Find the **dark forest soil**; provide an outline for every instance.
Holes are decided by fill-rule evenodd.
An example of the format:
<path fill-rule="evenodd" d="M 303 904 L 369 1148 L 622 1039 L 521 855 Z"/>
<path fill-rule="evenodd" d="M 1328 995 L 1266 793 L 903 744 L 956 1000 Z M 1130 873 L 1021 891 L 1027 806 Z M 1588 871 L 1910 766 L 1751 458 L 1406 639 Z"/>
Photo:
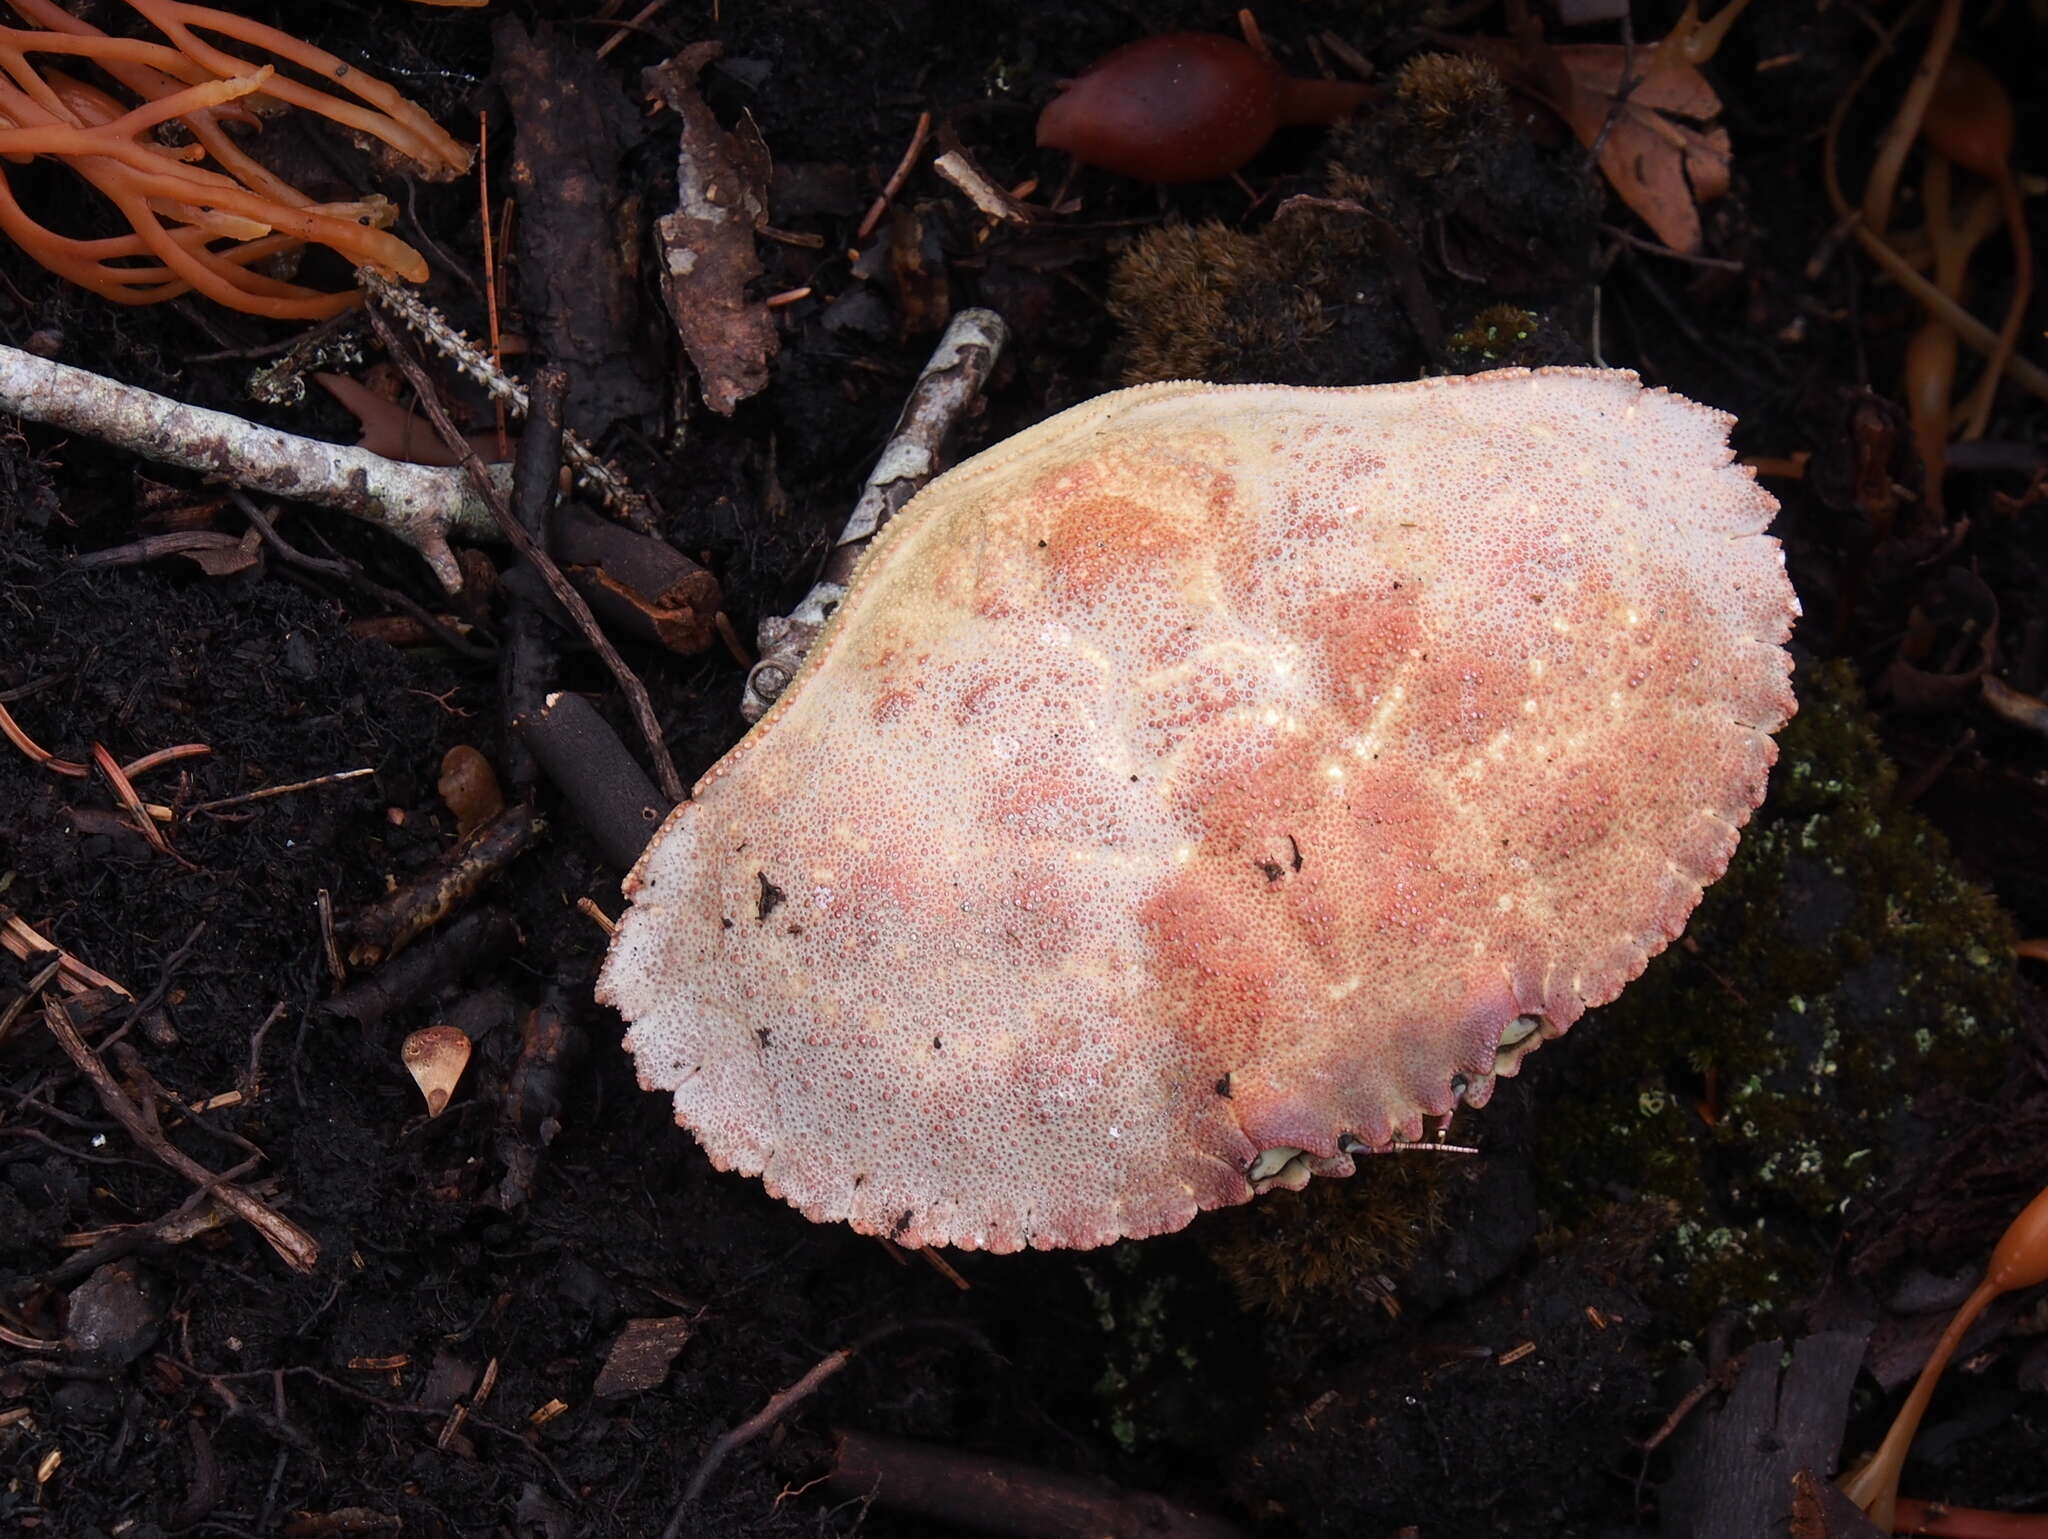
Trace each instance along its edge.
<path fill-rule="evenodd" d="M 268 1534 L 658 1535 L 711 1444 L 835 1349 L 865 1343 L 841 1374 L 716 1471 L 680 1533 L 955 1533 L 821 1484 L 840 1427 L 1112 1480 L 1277 1536 L 1695 1533 L 1658 1503 L 1685 1440 L 1640 1449 L 1689 1388 L 1750 1344 L 1856 1320 L 1921 1339 L 2048 1171 L 2048 1024 L 2010 946 L 2048 928 L 2048 740 L 1980 705 L 1974 665 L 2037 697 L 2048 682 L 2041 401 L 2008 387 L 1989 433 L 2018 468 L 1951 475 L 1945 527 L 1909 533 L 1921 479 L 1900 405 L 1899 360 L 1920 312 L 1838 241 L 1821 180 L 1826 120 L 1872 46 L 1856 7 L 1759 5 L 1709 67 L 1733 139 L 1734 187 L 1706 210 L 1706 266 L 1660 256 L 1567 137 L 1537 125 L 1488 171 L 1417 171 L 1392 126 L 1286 131 L 1242 177 L 1167 192 L 1082 169 L 1071 214 L 995 231 L 924 165 L 881 229 L 897 260 L 869 278 L 848 267 L 857 221 L 927 109 L 1006 187 L 1038 176 L 1046 204 L 1070 167 L 1031 143 L 1035 110 L 1099 53 L 1150 31 L 1235 28 L 1223 5 L 854 6 L 727 0 L 721 21 L 664 10 L 590 73 L 624 111 L 617 194 L 633 251 L 674 198 L 675 118 L 641 113 L 640 70 L 705 37 L 725 44 L 703 94 L 725 125 L 750 117 L 779 168 L 771 221 L 821 244 L 764 242 L 755 295 L 813 288 L 777 314 L 781 348 L 769 388 L 727 420 L 705 410 L 643 268 L 644 354 L 612 385 L 647 408 L 593 427 L 663 509 L 665 535 L 716 572 L 740 636 L 809 587 L 950 307 L 997 308 L 1014 340 L 957 452 L 967 453 L 1196 347 L 1215 376 L 1354 383 L 1526 361 L 1603 361 L 1735 414 L 1738 454 L 1811 457 L 1804 479 L 1769 480 L 1801 602 L 1802 719 L 1738 870 L 1630 1003 L 1590 1015 L 1458 1130 L 1483 1153 L 1416 1172 L 1399 1161 L 1105 1252 L 950 1257 L 960 1278 L 841 1227 L 817 1227 L 707 1159 L 634 1078 L 615 1017 L 589 1002 L 605 939 L 576 900 L 617 912 L 619 875 L 547 791 L 548 832 L 481 897 L 517 938 L 472 960 L 457 991 L 364 1025 L 330 1014 L 318 902 L 346 917 L 421 870 L 456 837 L 435 782 L 451 746 L 505 752 L 493 665 L 434 644 L 394 647 L 351 628 L 389 607 L 359 586 L 272 560 L 220 579 L 175 561 L 86 571 L 77 556 L 130 541 L 216 496 L 198 481 L 25 423 L 0 446 L 0 702 L 61 757 L 210 745 L 140 783 L 176 810 L 168 859 L 123 823 L 103 781 L 56 776 L 0 744 L 0 905 L 139 997 L 86 1015 L 91 1040 L 122 1029 L 150 1076 L 185 1105 L 240 1092 L 202 1117 L 162 1106 L 174 1142 L 215 1170 L 240 1165 L 321 1248 L 300 1274 L 240 1222 L 136 1248 L 81 1292 L 83 1248 L 193 1196 L 107 1116 L 29 1005 L 0 1035 L 0 1326 L 65 1348 L 0 1347 L 0 1531 L 51 1535 Z M 354 426 L 333 402 L 256 406 L 244 383 L 288 329 L 184 302 L 131 312 L 68 289 L 10 249 L 0 256 L 0 339 L 188 400 L 342 440 Z M 1226 336 L 1183 337 L 1185 271 L 1111 301 L 1117 254 L 1168 217 L 1260 234 L 1288 195 L 1327 193 L 1331 158 L 1412 225 L 1432 322 L 1339 224 L 1271 235 L 1272 285 L 1236 291 Z M 2048 1347 L 2037 1293 L 1942 1394 L 1910 1491 L 2047 1511 Z M 492 76 L 494 15 L 377 3 L 254 7 L 395 81 L 465 137 L 489 111 L 497 198 L 516 116 Z M 516 1019 L 485 1032 L 454 1105 L 430 1121 L 399 1061 L 400 1040 L 487 984 L 566 1013 L 567 1045 L 536 1087 Z M 1303 3 L 1259 8 L 1273 47 L 1304 72 L 1324 28 L 1390 71 L 1431 44 L 1425 27 L 1497 36 L 1498 7 Z M 683 658 L 628 644 L 686 780 L 738 740 L 742 668 L 722 647 Z M 483 335 L 476 187 L 389 184 L 437 269 L 428 297 Z M 403 545 L 332 514 L 289 512 L 283 536 L 444 612 L 427 569 Z M 2048 54 L 2017 4 L 1963 34 L 2015 94 L 2021 146 L 2048 142 Z M 1914 31 L 1845 122 L 1844 177 L 1856 186 L 1921 44 Z M 629 1321 L 674 1320 L 674 1367 L 613 1397 L 594 1386 Z M 569 6 L 519 6 L 549 48 L 587 59 L 610 30 Z M 272 128 L 278 152 L 352 183 L 378 176 L 346 142 Z M 15 197 L 39 213 L 76 196 L 66 171 L 9 167 Z M 1849 1451 L 1876 1443 L 1901 1374 L 1859 1389 Z M 603 668 L 572 652 L 564 674 L 635 741 Z M 558 1098 L 549 1142 L 500 1114 L 535 1089 Z M 1505 301 L 1527 317 L 1525 345 L 1487 342 L 1474 318 Z M 360 768 L 366 777 L 205 812 L 198 804 Z M 1991 244 L 1972 308 L 1996 318 L 2012 276 Z M 0 1012 L 39 969 L 0 955 Z M 1647 4 L 1635 24 L 1654 39 L 1676 7 Z M 1873 483 L 1909 513 L 1874 517 Z"/>

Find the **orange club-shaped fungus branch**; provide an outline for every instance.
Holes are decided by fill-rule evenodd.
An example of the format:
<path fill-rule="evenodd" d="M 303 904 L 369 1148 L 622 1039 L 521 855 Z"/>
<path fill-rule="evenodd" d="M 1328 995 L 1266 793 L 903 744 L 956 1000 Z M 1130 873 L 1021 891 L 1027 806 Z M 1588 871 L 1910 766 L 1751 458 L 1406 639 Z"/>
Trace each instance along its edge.
<path fill-rule="evenodd" d="M 425 278 L 426 264 L 416 251 L 384 230 L 396 211 L 382 198 L 320 205 L 262 166 L 228 132 L 229 121 L 255 127 L 262 113 L 289 107 L 318 113 L 409 158 L 422 175 L 453 176 L 468 166 L 468 152 L 395 90 L 322 50 L 228 12 L 166 0 L 128 0 L 170 43 L 106 35 L 48 0 L 6 0 L 30 28 L 0 28 L 0 155 L 19 163 L 44 155 L 62 160 L 97 189 L 133 228 L 125 235 L 88 240 L 58 234 L 28 215 L 0 174 L 0 229 L 51 271 L 116 302 L 142 305 L 195 290 L 224 305 L 277 319 L 325 318 L 355 303 L 354 293 L 322 293 L 260 272 L 259 264 L 305 244 L 327 245 L 353 264 L 380 267 L 414 282 Z M 266 50 L 276 63 L 245 60 L 204 41 L 201 31 L 224 35 Z M 286 69 L 300 69 L 349 93 L 338 96 L 287 76 Z M 157 131 L 176 122 L 191 142 L 165 143 Z M 114 96 L 109 85 L 140 99 L 139 105 Z"/>
<path fill-rule="evenodd" d="M 1727 418 L 1614 371 L 1549 369 L 1340 390 L 1165 383 L 1102 396 L 1029 429 L 932 481 L 878 536 L 798 676 L 752 733 L 702 780 L 639 862 L 598 992 L 625 1015 L 642 1083 L 665 1092 L 718 1165 L 754 1175 L 808 1215 L 914 1245 L 1082 1247 L 1164 1232 L 1274 1186 L 1352 1173 L 1355 1157 L 1411 1141 L 1635 978 L 1726 867 L 1793 707 L 1784 645 L 1797 607 L 1767 527 L 1776 505 L 1730 457 Z"/>
<path fill-rule="evenodd" d="M 1897 1493 L 1901 1471 L 1935 1388 L 1947 1364 L 1983 1311 L 2002 1295 L 2048 1283 L 2048 1188 L 2044 1188 L 2015 1218 L 1995 1248 L 1983 1279 L 1959 1308 L 1934 1347 L 1913 1388 L 1875 1455 L 1839 1482 L 1842 1490 L 1885 1532 L 1893 1531 L 1899 1500 Z M 2000 1515 L 2003 1525 L 1994 1531 L 2015 1536 L 2048 1534 L 2048 1519 Z"/>

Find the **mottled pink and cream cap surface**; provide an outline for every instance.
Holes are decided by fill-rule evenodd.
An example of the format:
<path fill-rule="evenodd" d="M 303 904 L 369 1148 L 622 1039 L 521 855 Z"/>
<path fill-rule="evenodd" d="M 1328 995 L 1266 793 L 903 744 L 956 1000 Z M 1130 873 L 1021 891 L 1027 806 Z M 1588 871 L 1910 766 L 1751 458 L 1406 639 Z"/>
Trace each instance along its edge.
<path fill-rule="evenodd" d="M 880 536 L 799 677 L 770 714 L 702 780 L 637 866 L 599 994 L 627 1017 L 638 1070 L 721 1167 L 753 1175 L 808 1215 L 915 1245 L 1079 1247 L 1167 1231 L 1272 1184 L 1352 1172 L 1352 1153 L 1420 1137 L 1424 1119 L 1480 1103 L 1528 1050 L 1616 995 L 1681 928 L 1763 794 L 1777 730 L 1794 710 L 1785 642 L 1798 608 L 1768 526 L 1776 505 L 1730 457 L 1727 417 L 1612 371 L 1545 369 L 1354 389 L 1164 384 L 1098 397 L 994 447 L 934 481 Z"/>

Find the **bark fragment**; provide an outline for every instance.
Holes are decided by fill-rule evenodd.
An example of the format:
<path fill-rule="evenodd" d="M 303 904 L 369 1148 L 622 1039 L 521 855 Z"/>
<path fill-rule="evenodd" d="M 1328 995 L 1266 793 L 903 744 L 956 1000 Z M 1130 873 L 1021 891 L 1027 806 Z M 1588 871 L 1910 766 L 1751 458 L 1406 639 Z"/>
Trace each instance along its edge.
<path fill-rule="evenodd" d="M 643 77 L 650 94 L 684 119 L 677 166 L 678 208 L 655 223 L 661 289 L 680 338 L 698 372 L 703 399 L 716 412 L 729 417 L 738 403 L 765 388 L 778 343 L 772 314 L 763 303 L 748 301 L 745 287 L 763 271 L 755 247 L 755 228 L 766 219 L 769 157 L 750 120 L 737 133 L 724 130 L 697 90 L 698 75 L 723 50 L 716 42 L 704 42 L 687 48 Z"/>

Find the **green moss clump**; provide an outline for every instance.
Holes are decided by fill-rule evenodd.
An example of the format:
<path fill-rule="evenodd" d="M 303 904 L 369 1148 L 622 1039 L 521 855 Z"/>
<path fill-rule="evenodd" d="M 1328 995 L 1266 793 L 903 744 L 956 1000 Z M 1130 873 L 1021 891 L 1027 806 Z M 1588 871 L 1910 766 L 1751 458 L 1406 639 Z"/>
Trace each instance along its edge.
<path fill-rule="evenodd" d="M 1191 1449 L 1228 1426 L 1241 1407 L 1231 1398 L 1251 1370 L 1245 1355 L 1250 1348 L 1221 1284 L 1198 1263 L 1188 1237 L 1180 1235 L 1139 1242 L 1125 1241 L 1077 1259 L 1073 1270 L 1084 1288 L 1099 1340 L 1099 1368 L 1090 1385 L 1099 1427 L 1129 1453 L 1150 1448 Z"/>
<path fill-rule="evenodd" d="M 1432 1236 L 1442 1230 L 1453 1168 L 1442 1160 L 1418 1156 L 1365 1160 L 1353 1178 L 1312 1180 L 1301 1191 L 1271 1191 L 1248 1204 L 1207 1216 L 1195 1231 L 1204 1250 L 1232 1285 L 1244 1307 L 1289 1323 L 1308 1311 L 1332 1321 L 1371 1306 L 1397 1313 L 1396 1284 Z"/>
<path fill-rule="evenodd" d="M 2014 1006 L 2013 929 L 2001 909 L 1958 871 L 1941 836 L 1917 814 L 1894 805 L 1896 779 L 1846 664 L 1803 667 L 1796 680 L 1801 712 L 1782 734 L 1772 785 L 1724 879 L 1710 889 L 1680 942 L 1657 958 L 1615 1004 L 1587 1015 L 1568 1042 L 1531 1060 L 1546 1101 L 1538 1177 L 1544 1203 L 1568 1223 L 1595 1222 L 1620 1188 L 1674 1199 L 1680 1212 L 1660 1255 L 1676 1306 L 1696 1320 L 1727 1304 L 1759 1313 L 1802 1296 L 1824 1272 L 1847 1206 L 1889 1180 L 1901 1158 L 1940 1135 L 1913 1115 L 1915 1096 L 1937 1086 L 1989 1095 L 2002 1072 Z"/>
<path fill-rule="evenodd" d="M 1545 315 L 1510 304 L 1486 306 L 1446 339 L 1445 359 L 1447 372 L 1460 374 L 1512 367 L 1532 368 L 1558 364 L 1577 365 L 1585 363 L 1584 352 L 1565 330 Z"/>

